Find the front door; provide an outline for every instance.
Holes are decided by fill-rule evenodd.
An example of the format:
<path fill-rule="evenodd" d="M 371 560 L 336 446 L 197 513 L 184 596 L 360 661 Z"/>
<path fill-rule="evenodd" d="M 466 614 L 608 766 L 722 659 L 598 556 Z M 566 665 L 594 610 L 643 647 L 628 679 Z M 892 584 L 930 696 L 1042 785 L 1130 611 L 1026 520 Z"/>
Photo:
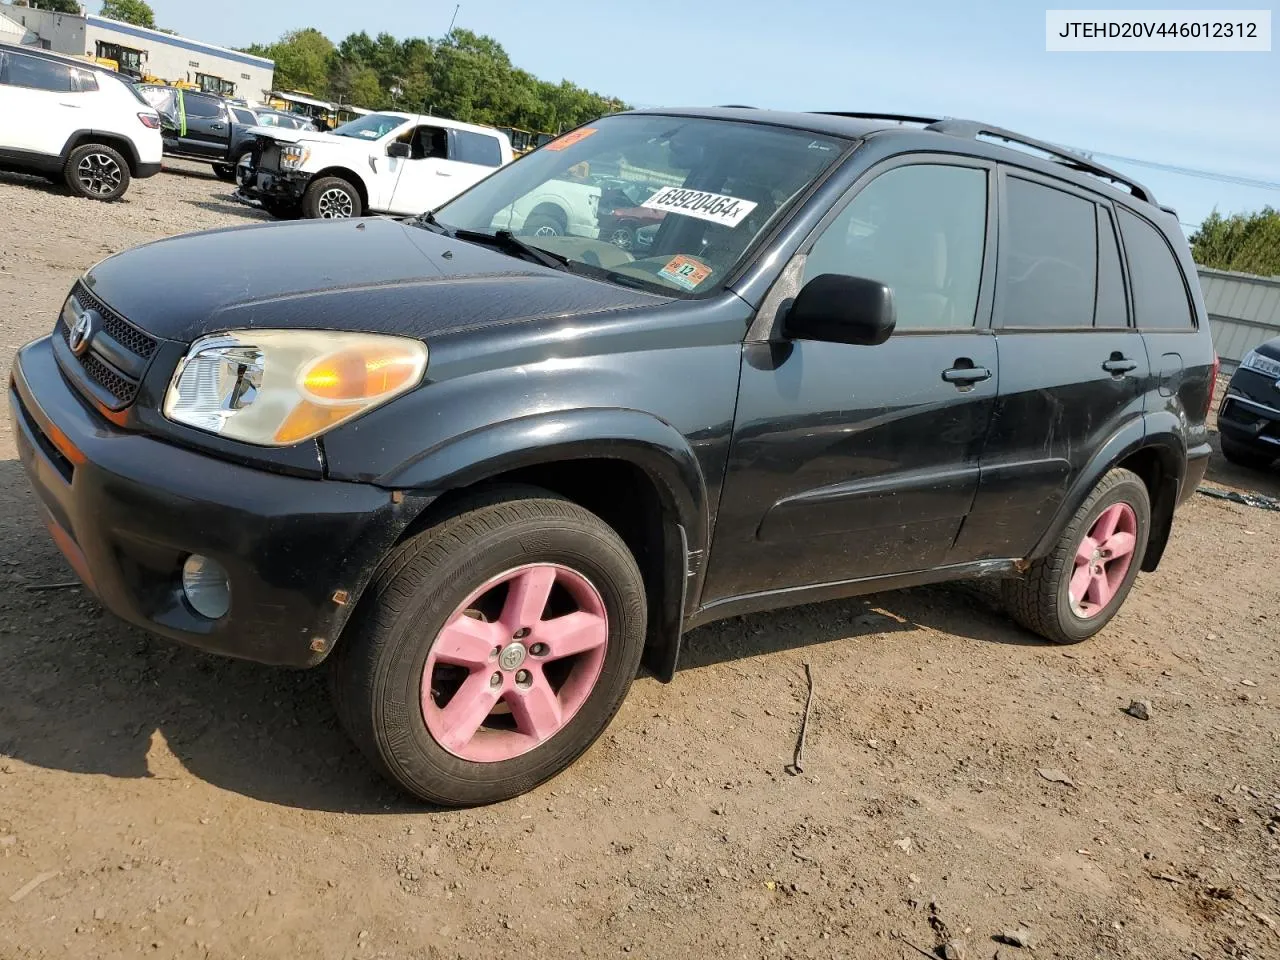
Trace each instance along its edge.
<path fill-rule="evenodd" d="M 993 227 L 993 167 L 980 161 L 916 159 L 888 164 L 851 191 L 852 199 L 816 232 L 804 263 L 804 280 L 832 272 L 880 280 L 894 291 L 897 327 L 890 340 L 876 347 L 782 339 L 776 329 L 765 340 L 745 343 L 733 440 L 703 598 L 704 603 L 749 594 L 923 569 L 941 564 L 947 557 L 978 486 L 979 459 L 998 385 L 997 351 L 988 327 L 994 257 L 986 240 Z"/>
<path fill-rule="evenodd" d="M 228 153 L 230 138 L 230 126 L 223 103 L 219 99 L 199 93 L 184 92 L 182 99 L 186 118 L 186 133 L 181 137 L 182 152 L 194 156 L 224 159 Z"/>
<path fill-rule="evenodd" d="M 461 190 L 453 187 L 456 163 L 450 160 L 448 131 L 444 128 L 427 125 L 419 125 L 398 139 L 409 143 L 411 150 L 410 158 L 393 161 L 399 168 L 389 209 L 393 214 L 416 215 L 435 208 Z"/>
<path fill-rule="evenodd" d="M 1001 372 L 995 415 L 983 457 L 981 482 L 972 512 L 956 548 L 982 557 L 1019 558 L 1027 556 L 1047 529 L 1080 473 L 1110 437 L 1143 415 L 1143 385 L 1151 371 L 1142 337 L 1130 322 L 1129 302 L 1110 205 L 1090 194 L 1022 172 L 1002 174 L 999 284 L 996 292 L 995 325 Z"/>

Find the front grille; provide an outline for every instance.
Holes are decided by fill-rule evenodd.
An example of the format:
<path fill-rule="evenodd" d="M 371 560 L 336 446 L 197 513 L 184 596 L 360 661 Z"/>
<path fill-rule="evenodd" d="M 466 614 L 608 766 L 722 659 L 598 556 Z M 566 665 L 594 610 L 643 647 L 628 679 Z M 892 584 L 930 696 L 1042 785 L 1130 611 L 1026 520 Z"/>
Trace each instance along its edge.
<path fill-rule="evenodd" d="M 134 326 L 106 305 L 86 288 L 83 283 L 77 282 L 73 294 L 83 307 L 95 310 L 103 318 L 104 324 L 103 329 L 119 343 L 140 358 L 147 359 L 154 353 L 157 343 L 155 339 Z"/>
<path fill-rule="evenodd" d="M 256 168 L 268 172 L 278 172 L 280 167 L 281 149 L 278 144 L 273 143 L 262 149 Z"/>
<path fill-rule="evenodd" d="M 84 353 L 71 359 L 72 368 L 65 371 L 74 378 L 90 386 L 89 393 L 109 408 L 119 411 L 133 403 L 137 394 L 141 375 L 158 346 L 158 341 L 126 320 L 78 282 L 71 293 L 82 307 L 96 312 L 102 318 L 102 325 Z M 115 360 L 139 373 L 136 377 L 116 366 L 96 341 L 103 333 L 115 342 L 120 349 L 132 355 L 137 363 L 126 363 L 116 355 Z M 64 315 L 59 317 L 57 330 L 63 341 L 69 345 L 70 331 Z"/>

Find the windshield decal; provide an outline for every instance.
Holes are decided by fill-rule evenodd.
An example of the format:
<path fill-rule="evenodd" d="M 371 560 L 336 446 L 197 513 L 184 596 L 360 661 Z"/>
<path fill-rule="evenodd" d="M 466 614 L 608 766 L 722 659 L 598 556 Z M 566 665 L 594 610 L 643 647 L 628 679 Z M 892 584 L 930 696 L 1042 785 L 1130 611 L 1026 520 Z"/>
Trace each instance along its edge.
<path fill-rule="evenodd" d="M 673 187 L 660 191 L 641 205 L 643 207 L 697 218 L 731 227 L 735 227 L 758 206 L 756 202 L 710 192 Z"/>
<path fill-rule="evenodd" d="M 697 259 L 684 255 L 677 255 L 667 262 L 659 272 L 659 276 L 687 290 L 691 291 L 695 289 L 712 273 L 712 269 Z"/>
<path fill-rule="evenodd" d="M 596 128 L 584 128 L 567 133 L 545 145 L 544 149 L 552 151 L 560 151 L 576 144 L 596 133 Z"/>

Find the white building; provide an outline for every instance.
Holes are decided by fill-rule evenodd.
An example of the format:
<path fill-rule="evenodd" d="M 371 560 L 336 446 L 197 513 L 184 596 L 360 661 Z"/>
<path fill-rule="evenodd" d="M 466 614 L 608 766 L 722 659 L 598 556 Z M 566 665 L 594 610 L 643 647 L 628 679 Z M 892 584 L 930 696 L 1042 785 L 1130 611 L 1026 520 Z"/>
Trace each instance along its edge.
<path fill-rule="evenodd" d="M 154 77 L 167 82 L 185 81 L 209 92 L 255 100 L 263 99 L 273 86 L 274 64 L 272 60 L 89 14 L 76 15 L 0 3 L 0 15 L 31 32 L 26 40 L 45 49 L 72 55 L 115 60 L 122 72 L 139 78 Z"/>

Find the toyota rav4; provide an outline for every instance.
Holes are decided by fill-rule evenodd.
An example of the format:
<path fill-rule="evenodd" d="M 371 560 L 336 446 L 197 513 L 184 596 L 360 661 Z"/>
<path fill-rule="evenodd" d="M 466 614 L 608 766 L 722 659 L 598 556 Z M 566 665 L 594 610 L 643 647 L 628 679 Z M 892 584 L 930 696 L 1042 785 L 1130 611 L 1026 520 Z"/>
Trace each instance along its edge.
<path fill-rule="evenodd" d="M 1121 606 L 1140 570 L 1156 570 L 1178 505 L 1197 487 L 1210 455 L 1205 421 L 1217 364 L 1193 263 L 1176 219 L 1140 183 L 1006 130 L 962 120 L 720 109 L 614 114 L 565 135 L 420 218 L 257 225 L 163 240 L 101 261 L 75 284 L 51 334 L 20 349 L 9 389 L 20 453 L 53 537 L 89 589 L 112 611 L 153 632 L 217 653 L 303 668 L 329 661 L 341 721 L 376 767 L 419 798 L 454 805 L 510 798 L 564 769 L 605 730 L 642 664 L 671 680 L 686 630 L 717 618 L 897 587 L 967 578 L 998 578 L 1011 616 L 1052 643 L 1075 643 L 1100 632 Z M 520 235 L 502 226 L 524 199 L 585 162 L 596 175 L 635 180 L 662 221 L 640 257 L 597 234 Z"/>

